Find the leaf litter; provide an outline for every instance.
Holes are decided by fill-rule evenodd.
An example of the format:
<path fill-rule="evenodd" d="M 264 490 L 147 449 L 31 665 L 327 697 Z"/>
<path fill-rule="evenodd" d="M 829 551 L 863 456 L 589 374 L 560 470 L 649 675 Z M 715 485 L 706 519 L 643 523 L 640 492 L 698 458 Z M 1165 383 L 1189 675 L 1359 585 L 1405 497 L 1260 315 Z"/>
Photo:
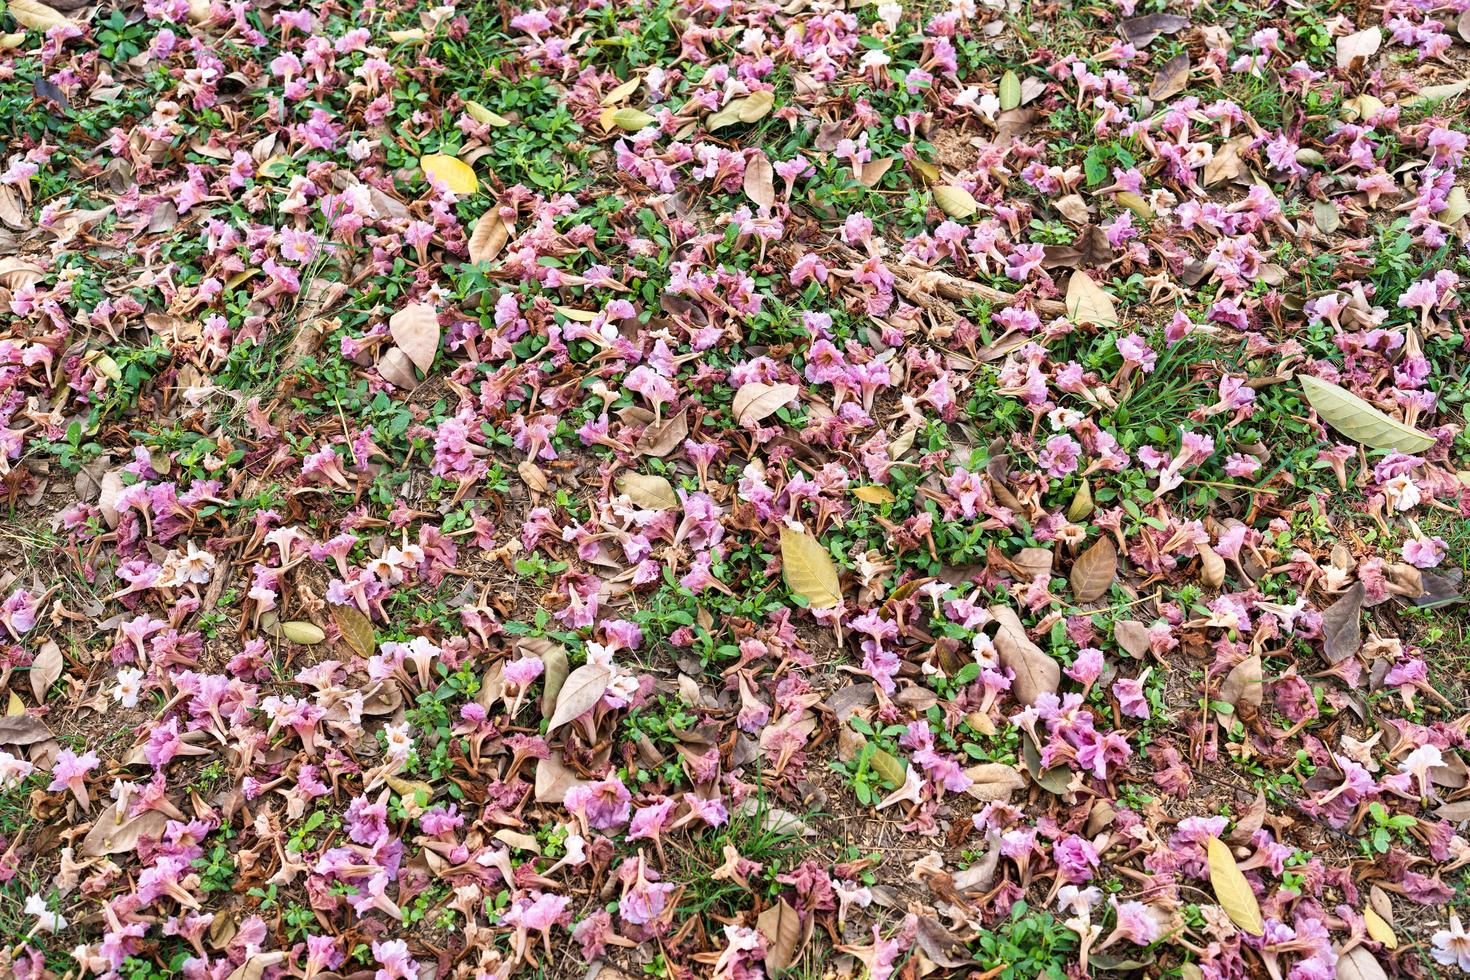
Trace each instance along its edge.
<path fill-rule="evenodd" d="M 1463 871 L 1470 862 L 1463 570 L 1470 565 L 1463 331 L 1470 54 L 1463 4 L 1144 5 L 891 4 L 311 5 L 9 1 L 0 14 L 0 103 L 9 122 L 0 174 L 0 537 L 0 972 L 22 978 L 475 978 L 579 975 L 697 977 L 1423 976 L 1470 968 Z"/>

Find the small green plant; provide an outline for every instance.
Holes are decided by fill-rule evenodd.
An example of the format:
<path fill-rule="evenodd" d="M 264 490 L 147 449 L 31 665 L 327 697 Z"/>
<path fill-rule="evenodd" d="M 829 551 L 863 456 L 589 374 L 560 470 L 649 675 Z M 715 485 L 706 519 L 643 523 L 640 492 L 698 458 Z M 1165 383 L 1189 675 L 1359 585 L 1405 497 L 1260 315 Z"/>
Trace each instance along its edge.
<path fill-rule="evenodd" d="M 1388 853 L 1396 839 L 1405 842 L 1409 841 L 1409 832 L 1418 822 L 1414 816 L 1405 814 L 1390 814 L 1382 804 L 1373 801 L 1368 807 L 1368 819 L 1371 825 L 1366 837 L 1360 840 L 1360 846 L 1367 855 Z"/>
<path fill-rule="evenodd" d="M 1053 980 L 1065 980 L 1069 964 L 1073 963 L 1077 936 L 1060 923 L 1048 912 L 1032 910 L 1024 901 L 1013 905 L 1009 919 L 993 932 L 983 933 L 977 941 L 976 955 L 981 966 L 1000 980 L 1032 980 L 1041 976 Z"/>

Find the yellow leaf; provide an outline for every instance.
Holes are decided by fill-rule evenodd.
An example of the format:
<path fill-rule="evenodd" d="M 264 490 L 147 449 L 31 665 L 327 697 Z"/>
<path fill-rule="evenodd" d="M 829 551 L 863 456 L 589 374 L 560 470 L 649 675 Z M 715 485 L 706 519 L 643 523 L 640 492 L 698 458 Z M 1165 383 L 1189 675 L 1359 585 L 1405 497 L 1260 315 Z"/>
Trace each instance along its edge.
<path fill-rule="evenodd" d="M 830 608 L 839 604 L 841 593 L 838 572 L 829 554 L 817 539 L 804 530 L 794 530 L 784 525 L 781 529 L 780 546 L 785 580 L 791 592 L 804 600 L 813 608 Z"/>
<path fill-rule="evenodd" d="M 1264 935 L 1264 926 L 1257 898 L 1228 847 L 1215 836 L 1207 839 L 1208 863 L 1211 881 L 1217 900 L 1234 924 L 1249 935 L 1260 936 Z"/>
<path fill-rule="evenodd" d="M 26 710 L 24 703 L 18 697 L 14 692 L 10 692 L 5 715 L 9 717 L 24 715 Z"/>
<path fill-rule="evenodd" d="M 611 117 L 614 124 L 618 127 L 629 132 L 638 132 L 656 123 L 655 117 L 643 111 L 633 108 L 623 108 L 615 111 Z"/>
<path fill-rule="evenodd" d="M 963 188 L 952 185 L 940 185 L 933 188 L 933 194 L 936 205 L 947 215 L 957 218 L 964 218 L 974 215 L 979 207 L 971 194 Z"/>
<path fill-rule="evenodd" d="M 931 183 L 939 179 L 940 173 L 939 168 L 933 164 L 918 158 L 909 161 L 910 166 L 919 173 L 922 178 L 927 182 Z"/>
<path fill-rule="evenodd" d="M 602 105 L 613 105 L 622 101 L 635 92 L 642 80 L 636 76 L 617 86 L 605 94 L 600 101 Z"/>
<path fill-rule="evenodd" d="M 1312 376 L 1303 374 L 1297 376 L 1307 400 L 1326 424 L 1354 441 L 1375 449 L 1394 450 L 1408 454 L 1424 451 L 1435 444 L 1434 438 L 1382 412 L 1364 400 L 1339 386 Z"/>
<path fill-rule="evenodd" d="M 1116 328 L 1119 322 L 1112 297 L 1084 272 L 1079 270 L 1073 273 L 1069 280 L 1065 301 L 1069 317 L 1076 323 L 1090 323 L 1102 328 Z"/>
<path fill-rule="evenodd" d="M 555 306 L 554 309 L 568 319 L 579 322 L 591 322 L 597 319 L 600 314 L 596 311 L 584 310 L 567 306 Z"/>
<path fill-rule="evenodd" d="M 401 797 L 407 800 L 413 800 L 423 805 L 434 795 L 433 787 L 426 782 L 415 780 L 409 780 L 390 775 L 385 777 L 385 782 Z"/>
<path fill-rule="evenodd" d="M 1398 945 L 1397 937 L 1389 923 L 1371 907 L 1365 907 L 1364 912 L 1365 927 L 1369 936 L 1389 949 L 1396 949 Z"/>
<path fill-rule="evenodd" d="M 739 121 L 746 123 L 752 123 L 764 117 L 774 107 L 774 94 L 768 90 L 758 90 L 743 99 L 737 113 Z"/>
<path fill-rule="evenodd" d="M 728 106 L 718 112 L 710 114 L 706 119 L 705 126 L 708 131 L 712 132 L 723 127 L 735 124 L 740 121 L 740 110 L 743 104 L 744 99 L 736 99 Z"/>
<path fill-rule="evenodd" d="M 53 8 L 35 0 L 10 0 L 7 6 L 9 13 L 21 26 L 41 31 L 46 31 L 53 27 L 73 23 L 65 16 Z"/>
<path fill-rule="evenodd" d="M 616 481 L 617 489 L 640 507 L 648 509 L 670 509 L 678 506 L 678 498 L 669 481 L 661 476 L 631 472 L 620 474 Z"/>
<path fill-rule="evenodd" d="M 1146 221 L 1152 219 L 1154 215 L 1153 210 L 1146 200 L 1139 195 L 1128 191 L 1116 193 L 1115 201 L 1133 213 L 1137 217 Z"/>
<path fill-rule="evenodd" d="M 466 101 L 466 112 L 479 123 L 497 128 L 502 128 L 512 125 L 511 121 L 477 102 Z"/>
<path fill-rule="evenodd" d="M 883 504 L 895 502 L 896 496 L 887 488 L 880 485 L 866 485 L 853 488 L 852 492 L 855 497 L 864 502 L 874 504 Z"/>
<path fill-rule="evenodd" d="M 443 184 L 455 195 L 469 195 L 475 193 L 478 188 L 478 180 L 472 168 L 455 157 L 445 154 L 430 154 L 419 157 L 419 165 L 427 177 Z"/>
<path fill-rule="evenodd" d="M 369 658 L 376 650 L 376 635 L 370 620 L 354 606 L 332 605 L 330 611 L 344 640 L 360 657 Z"/>
<path fill-rule="evenodd" d="M 324 631 L 314 624 L 303 621 L 288 621 L 280 623 L 280 632 L 284 637 L 292 642 L 304 645 L 315 645 L 324 641 L 325 637 Z"/>

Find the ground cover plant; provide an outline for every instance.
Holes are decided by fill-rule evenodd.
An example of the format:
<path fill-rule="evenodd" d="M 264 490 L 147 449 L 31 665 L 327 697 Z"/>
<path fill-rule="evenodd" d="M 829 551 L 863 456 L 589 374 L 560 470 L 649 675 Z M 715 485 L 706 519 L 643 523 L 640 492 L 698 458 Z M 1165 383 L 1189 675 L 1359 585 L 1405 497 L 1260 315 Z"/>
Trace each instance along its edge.
<path fill-rule="evenodd" d="M 1470 35 L 1468 0 L 1106 0 L 489 2 L 202 0 L 2 0 L 0 46 L 0 974 L 22 978 L 682 978 L 1445 977 L 1470 969 L 1465 570 L 1470 563 L 1470 362 L 1464 354 Z"/>

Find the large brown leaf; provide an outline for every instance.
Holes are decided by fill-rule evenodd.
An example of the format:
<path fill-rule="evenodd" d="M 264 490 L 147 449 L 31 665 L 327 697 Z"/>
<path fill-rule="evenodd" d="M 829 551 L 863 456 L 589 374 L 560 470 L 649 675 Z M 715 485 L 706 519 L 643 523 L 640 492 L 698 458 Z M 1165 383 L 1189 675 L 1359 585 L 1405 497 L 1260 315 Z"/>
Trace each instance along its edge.
<path fill-rule="evenodd" d="M 1361 618 L 1365 592 L 1365 585 L 1359 580 L 1345 594 L 1322 613 L 1322 631 L 1325 657 L 1335 665 L 1356 654 L 1362 646 Z"/>
<path fill-rule="evenodd" d="M 1002 664 L 1014 673 L 1012 693 L 1023 705 L 1032 705 L 1042 693 L 1056 693 L 1061 677 L 1060 665 L 1030 640 L 1017 614 L 1008 606 L 994 605 L 988 610 L 999 626 L 994 642 Z"/>
<path fill-rule="evenodd" d="M 1116 577 L 1118 561 L 1116 547 L 1110 537 L 1103 536 L 1077 558 L 1071 570 L 1070 581 L 1076 600 L 1081 603 L 1093 602 L 1105 595 Z"/>
<path fill-rule="evenodd" d="M 801 925 L 797 911 L 783 898 L 763 911 L 757 918 L 757 929 L 766 938 L 767 948 L 765 961 L 766 968 L 774 973 L 787 969 L 794 960 L 801 937 Z"/>

